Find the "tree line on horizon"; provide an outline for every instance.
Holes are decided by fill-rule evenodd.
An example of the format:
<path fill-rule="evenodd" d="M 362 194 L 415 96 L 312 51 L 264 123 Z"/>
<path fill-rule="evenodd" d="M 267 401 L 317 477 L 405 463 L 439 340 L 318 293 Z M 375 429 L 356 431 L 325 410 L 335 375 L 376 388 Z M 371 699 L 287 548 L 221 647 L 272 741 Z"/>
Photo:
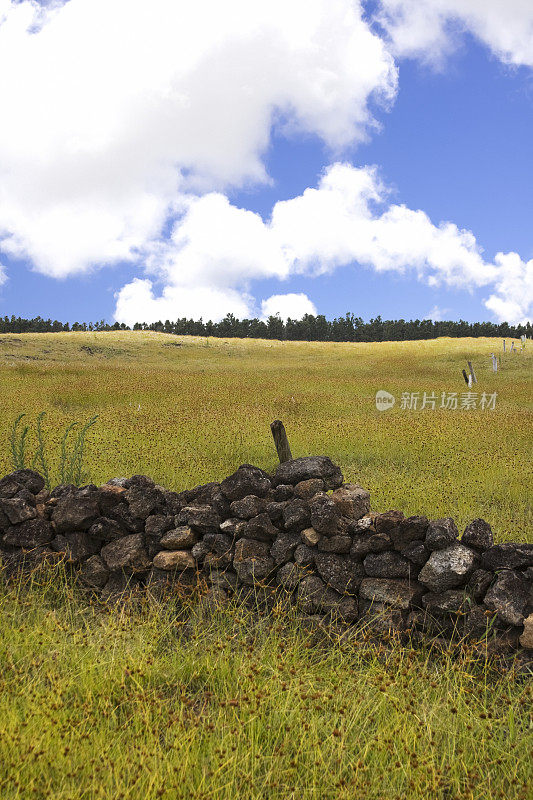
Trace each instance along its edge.
<path fill-rule="evenodd" d="M 40 317 L 29 319 L 13 316 L 0 318 L 0 333 L 30 333 L 86 331 L 145 330 L 172 334 L 227 338 L 251 338 L 285 340 L 353 342 L 399 341 L 431 339 L 441 337 L 491 337 L 518 338 L 523 335 L 533 337 L 533 327 L 530 322 L 513 326 L 506 323 L 426 320 L 383 320 L 378 316 L 365 323 L 361 317 L 348 313 L 343 317 L 328 320 L 324 315 L 305 315 L 299 320 L 283 320 L 278 316 L 270 316 L 267 320 L 253 319 L 238 320 L 233 314 L 228 314 L 219 322 L 181 318 L 173 322 L 135 323 L 132 327 L 116 322 L 110 326 L 105 320 L 87 323 L 65 323 Z"/>

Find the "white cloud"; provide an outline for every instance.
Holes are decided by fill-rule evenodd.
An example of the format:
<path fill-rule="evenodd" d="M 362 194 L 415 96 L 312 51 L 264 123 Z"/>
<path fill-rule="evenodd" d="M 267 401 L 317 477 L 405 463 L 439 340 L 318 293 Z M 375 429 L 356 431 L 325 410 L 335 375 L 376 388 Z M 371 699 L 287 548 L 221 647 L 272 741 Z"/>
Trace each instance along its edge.
<path fill-rule="evenodd" d="M 219 320 L 229 312 L 242 319 L 251 316 L 251 306 L 252 298 L 247 298 L 245 294 L 229 289 L 224 289 L 207 286 L 184 287 L 180 286 L 166 286 L 160 297 L 154 297 L 152 281 L 145 279 L 135 279 L 117 292 L 117 300 L 115 318 L 131 326 L 136 322 L 173 321 L 179 318 L 213 320 Z"/>
<path fill-rule="evenodd" d="M 124 260 L 137 261 L 140 249 L 159 235 L 168 217 L 181 207 L 181 194 L 189 191 L 204 192 L 268 180 L 262 160 L 275 124 L 288 135 L 298 132 L 318 135 L 332 150 L 362 141 L 376 124 L 368 105 L 372 101 L 389 102 L 395 95 L 397 75 L 393 61 L 382 41 L 363 20 L 359 3 L 352 0 L 173 0 L 74 0 L 45 9 L 35 0 L 0 0 L 0 108 L 0 247 L 12 256 L 29 259 L 39 271 L 57 277 Z"/>
<path fill-rule="evenodd" d="M 229 310 L 241 317 L 234 309 L 239 302 L 247 313 L 255 313 L 249 285 L 254 278 L 284 279 L 296 274 L 312 276 L 334 272 L 336 268 L 356 263 L 370 267 L 379 272 L 412 273 L 432 287 L 445 286 L 468 290 L 490 286 L 493 292 L 485 304 L 499 318 L 517 323 L 532 314 L 531 262 L 526 265 L 517 254 L 498 254 L 493 263 L 485 260 L 473 233 L 447 221 L 436 226 L 423 211 L 410 209 L 403 205 L 387 203 L 388 190 L 380 181 L 375 168 L 336 163 L 325 171 L 316 189 L 307 188 L 301 196 L 275 204 L 270 220 L 266 222 L 252 212 L 232 206 L 224 195 L 213 193 L 199 197 L 189 196 L 183 204 L 184 211 L 166 244 L 157 243 L 146 252 L 150 275 L 165 286 L 160 299 L 152 297 L 152 284 L 137 280 L 122 290 L 117 311 L 118 321 L 128 321 L 136 317 L 129 309 L 129 292 L 133 286 L 135 310 L 141 283 L 144 295 L 142 320 L 151 321 L 164 317 L 193 316 L 192 312 L 181 313 L 184 298 L 208 286 L 220 293 L 215 303 L 209 303 L 196 314 L 220 320 Z M 294 296 L 288 301 L 281 295 L 275 301 L 295 308 Z M 271 309 L 269 298 L 262 306 L 263 316 Z M 285 316 L 286 305 L 277 309 Z"/>
<path fill-rule="evenodd" d="M 423 319 L 431 320 L 436 321 L 440 321 L 444 320 L 446 315 L 450 313 L 450 309 L 446 308 L 442 308 L 435 304 L 431 310 L 426 313 L 423 317 Z"/>
<path fill-rule="evenodd" d="M 427 61 L 438 62 L 455 47 L 462 32 L 469 31 L 484 43 L 500 59 L 507 64 L 533 66 L 533 3 L 529 0 L 379 0 L 380 8 L 378 18 L 391 37 L 394 51 L 397 55 L 421 57 Z"/>
<path fill-rule="evenodd" d="M 1 263 L 0 265 L 0 286 L 7 282 L 7 273 L 5 268 Z"/>
<path fill-rule="evenodd" d="M 268 317 L 278 315 L 284 320 L 290 318 L 294 320 L 302 319 L 304 315 L 308 314 L 313 315 L 317 315 L 317 309 L 310 299 L 303 293 L 288 293 L 274 295 L 262 301 L 261 308 L 261 315 L 263 319 L 268 319 Z"/>

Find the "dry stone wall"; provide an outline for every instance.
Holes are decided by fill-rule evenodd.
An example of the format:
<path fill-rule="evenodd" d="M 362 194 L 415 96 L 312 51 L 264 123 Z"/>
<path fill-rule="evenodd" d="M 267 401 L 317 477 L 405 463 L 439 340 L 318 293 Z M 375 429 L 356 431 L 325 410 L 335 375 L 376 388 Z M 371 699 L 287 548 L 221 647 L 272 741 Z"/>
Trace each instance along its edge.
<path fill-rule="evenodd" d="M 325 456 L 298 458 L 280 465 L 273 476 L 253 465 L 243 465 L 220 483 L 211 483 L 177 493 L 164 489 L 145 476 L 113 479 L 103 486 L 59 486 L 47 493 L 42 476 L 32 470 L 20 470 L 0 479 L 0 557 L 5 575 L 31 569 L 45 560 L 64 559 L 77 574 L 81 583 L 105 598 L 116 597 L 138 586 L 162 593 L 174 587 L 193 586 L 201 579 L 214 597 L 221 600 L 234 593 L 280 593 L 308 616 L 333 619 L 346 624 L 368 624 L 374 632 L 396 630 L 414 637 L 465 637 L 511 651 L 533 648 L 533 544 L 506 543 L 494 545 L 490 524 L 478 518 L 468 524 L 461 537 L 452 518 L 433 520 L 392 510 L 381 513 L 370 511 L 370 495 L 360 485 L 345 483 L 340 468 Z"/>

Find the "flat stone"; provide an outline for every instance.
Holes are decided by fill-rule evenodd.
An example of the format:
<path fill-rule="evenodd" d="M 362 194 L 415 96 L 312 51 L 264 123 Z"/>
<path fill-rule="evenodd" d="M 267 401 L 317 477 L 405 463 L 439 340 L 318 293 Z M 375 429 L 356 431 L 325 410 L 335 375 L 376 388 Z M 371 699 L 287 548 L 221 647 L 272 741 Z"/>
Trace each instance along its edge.
<path fill-rule="evenodd" d="M 24 522 L 16 526 L 9 527 L 2 537 L 2 542 L 7 545 L 30 549 L 50 543 L 54 537 L 54 532 L 52 527 L 46 519 L 36 518 Z"/>
<path fill-rule="evenodd" d="M 161 551 L 154 557 L 153 564 L 155 568 L 167 571 L 170 570 L 179 570 L 192 569 L 195 567 L 196 563 L 193 557 L 189 551 Z"/>
<path fill-rule="evenodd" d="M 384 533 L 372 533 L 369 535 L 362 534 L 353 536 L 350 554 L 353 558 L 360 559 L 364 558 L 368 553 L 377 553 L 386 551 L 392 549 L 392 543 L 388 534 Z"/>
<path fill-rule="evenodd" d="M 430 557 L 419 573 L 418 580 L 434 592 L 440 592 L 451 588 L 455 588 L 464 584 L 475 567 L 476 559 L 475 553 L 457 542 L 450 547 L 432 552 Z"/>
<path fill-rule="evenodd" d="M 184 507 L 177 517 L 181 524 L 185 524 L 201 534 L 213 533 L 219 530 L 221 519 L 211 506 L 207 505 L 199 505 L 197 506 L 188 506 Z"/>
<path fill-rule="evenodd" d="M 336 465 L 327 456 L 310 456 L 291 460 L 279 465 L 274 476 L 274 482 L 276 485 L 281 484 L 289 484 L 294 486 L 303 481 L 315 478 L 319 478 L 323 480 L 324 484 L 327 489 L 337 489 L 343 484 L 343 477 L 340 468 Z"/>
<path fill-rule="evenodd" d="M 431 521 L 427 530 L 425 540 L 425 545 L 427 549 L 433 551 L 446 549 L 455 543 L 458 537 L 458 530 L 453 518 L 446 518 Z"/>
<path fill-rule="evenodd" d="M 518 626 L 523 624 L 525 611 L 529 598 L 528 586 L 517 573 L 512 570 L 503 570 L 497 575 L 495 580 L 485 595 L 485 605 L 496 612 L 501 620 L 509 625 Z"/>
<path fill-rule="evenodd" d="M 52 519 L 57 533 L 62 533 L 74 530 L 85 530 L 91 527 L 91 525 L 100 515 L 97 493 L 93 492 L 84 493 L 80 492 L 70 493 L 60 497 L 52 513 Z"/>
<path fill-rule="evenodd" d="M 467 525 L 461 539 L 461 543 L 467 546 L 474 547 L 483 550 L 485 550 L 493 546 L 494 542 L 491 527 L 484 519 L 475 519 Z"/>
<path fill-rule="evenodd" d="M 422 596 L 422 603 L 428 612 L 438 614 L 455 614 L 468 611 L 470 607 L 469 599 L 463 590 L 452 589 L 437 593 L 431 592 Z"/>
<path fill-rule="evenodd" d="M 400 609 L 407 610 L 414 604 L 421 599 L 424 589 L 418 582 L 397 579 L 377 578 L 365 578 L 361 583 L 359 590 L 359 596 L 372 602 L 383 603 Z"/>
<path fill-rule="evenodd" d="M 370 508 L 370 493 L 357 484 L 345 484 L 331 494 L 331 499 L 337 507 L 341 515 L 352 520 L 358 520 L 368 513 Z"/>

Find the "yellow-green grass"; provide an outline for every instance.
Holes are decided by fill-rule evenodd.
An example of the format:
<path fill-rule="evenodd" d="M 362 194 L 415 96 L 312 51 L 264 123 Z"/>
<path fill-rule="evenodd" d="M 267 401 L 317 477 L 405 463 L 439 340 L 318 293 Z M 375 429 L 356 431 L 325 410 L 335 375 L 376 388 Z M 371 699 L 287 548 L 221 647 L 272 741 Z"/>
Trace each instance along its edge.
<path fill-rule="evenodd" d="M 326 454 L 340 463 L 347 480 L 357 481 L 370 490 L 374 509 L 400 508 L 407 514 L 426 514 L 433 517 L 454 516 L 460 527 L 479 515 L 491 522 L 497 539 L 532 540 L 531 469 L 533 402 L 532 380 L 533 342 L 520 352 L 503 354 L 501 339 L 451 339 L 398 343 L 345 344 L 209 339 L 140 332 L 0 335 L 0 377 L 2 392 L 0 423 L 0 472 L 11 469 L 7 440 L 13 419 L 23 411 L 31 418 L 46 410 L 45 429 L 55 471 L 61 435 L 68 422 L 100 416 L 88 437 L 87 478 L 98 483 L 118 475 L 147 474 L 168 487 L 179 489 L 224 477 L 244 461 L 271 469 L 277 463 L 268 424 L 279 417 L 286 425 L 294 455 Z M 461 371 L 471 359 L 479 381 L 472 391 L 497 395 L 495 410 L 440 410 L 441 392 L 466 392 Z M 402 410 L 399 403 L 402 392 L 436 393 L 437 409 Z M 378 413 L 374 400 L 377 389 L 386 389 L 398 398 L 393 409 Z M 503 362 L 497 374 L 492 372 L 490 352 L 501 354 Z"/>
<path fill-rule="evenodd" d="M 0 583 L 0 799 L 15 800 L 151 800 L 156 797 L 212 800 L 426 800 L 527 800 L 532 783 L 531 684 L 476 662 L 472 650 L 446 654 L 394 645 L 368 648 L 361 639 L 316 643 L 288 612 L 259 619 L 237 605 L 218 610 L 145 600 L 121 609 L 103 607 L 83 597 L 59 569 L 35 577 L 32 585 Z M 374 509 L 401 508 L 405 513 L 455 517 L 461 525 L 478 515 L 490 520 L 498 539 L 531 540 L 531 349 L 506 356 L 498 374 L 491 373 L 489 354 L 502 348 L 496 340 L 441 340 L 430 342 L 345 345 L 199 339 L 142 333 L 0 336 L 0 374 L 2 390 L 0 473 L 11 470 L 7 440 L 13 419 L 22 411 L 33 419 L 43 409 L 53 469 L 57 469 L 59 442 L 66 424 L 100 414 L 88 440 L 87 478 L 98 483 L 113 476 L 144 472 L 170 487 L 181 488 L 225 476 L 243 461 L 271 469 L 277 463 L 268 424 L 277 417 L 285 421 L 295 455 L 326 453 L 341 464 L 346 477 L 371 489 Z M 465 392 L 461 371 L 468 358 L 475 363 L 478 392 L 498 393 L 495 411 L 404 411 L 397 406 L 382 414 L 375 409 L 374 394 L 382 387 L 399 397 L 403 391 Z"/>
<path fill-rule="evenodd" d="M 426 800 L 529 800 L 532 777 L 531 683 L 474 663 L 472 653 L 438 655 L 429 648 L 415 651 L 396 645 L 366 648 L 363 639 L 316 642 L 287 612 L 260 618 L 236 605 L 219 611 L 197 605 L 190 616 L 173 603 L 163 606 L 144 600 L 138 608 L 103 609 L 84 601 L 58 571 L 35 581 L 28 591 L 18 586 L 0 589 L 2 636 L 0 643 L 0 795 L 4 800 L 35 798 L 50 800 L 180 799 L 227 800 Z"/>

